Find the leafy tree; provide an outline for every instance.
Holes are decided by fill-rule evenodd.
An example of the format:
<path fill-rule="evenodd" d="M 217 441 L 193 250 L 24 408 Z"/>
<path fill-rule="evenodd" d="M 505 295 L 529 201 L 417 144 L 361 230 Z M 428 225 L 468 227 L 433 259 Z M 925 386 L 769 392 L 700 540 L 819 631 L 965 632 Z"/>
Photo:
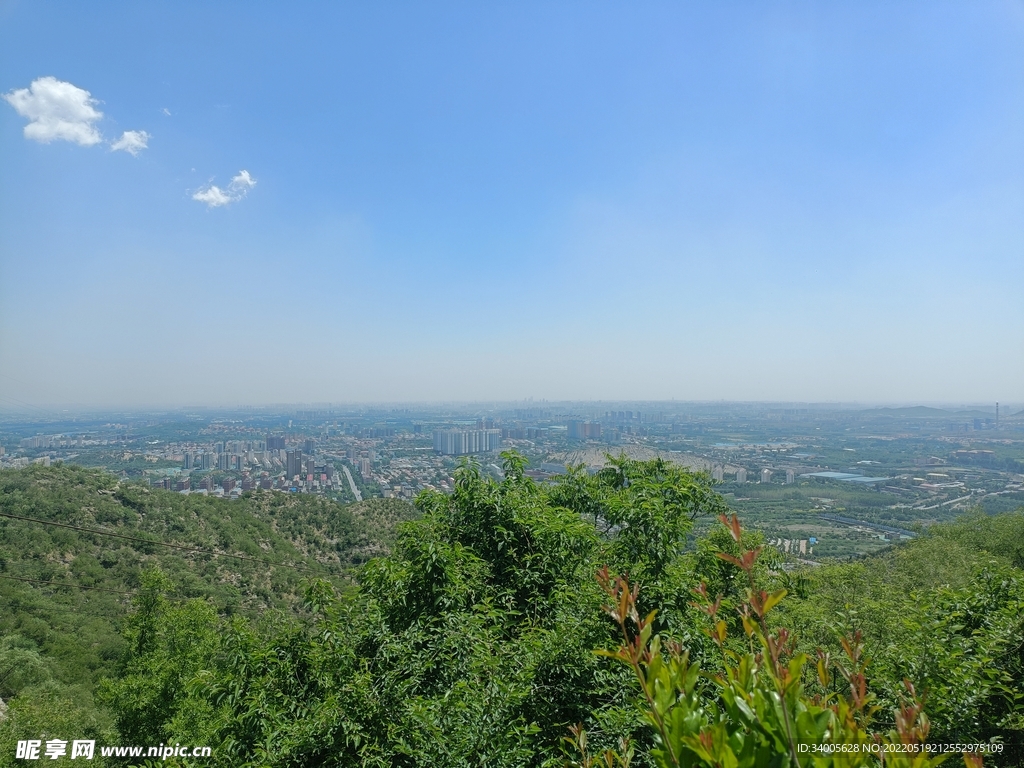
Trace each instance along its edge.
<path fill-rule="evenodd" d="M 742 531 L 737 518 L 723 518 L 735 543 L 743 548 L 737 557 L 723 552 L 719 557 L 735 566 L 745 578 L 746 588 L 739 609 L 747 646 L 738 648 L 729 643 L 726 622 L 719 617 L 721 599 L 711 600 L 704 583 L 695 593 L 711 625 L 707 631 L 724 656 L 721 672 L 703 670 L 682 646 L 655 633 L 653 612 L 642 619 L 637 610 L 639 588 L 602 570 L 599 578 L 611 602 L 606 609 L 621 629 L 622 642 L 617 650 L 604 652 L 631 670 L 642 694 L 640 709 L 656 743 L 649 753 L 659 768 L 737 766 L 863 766 L 875 764 L 922 767 L 940 764 L 947 756 L 933 757 L 926 747 L 930 724 L 911 682 L 904 681 L 906 694 L 894 716 L 895 728 L 886 734 L 869 732 L 876 705 L 867 685 L 865 652 L 859 634 L 843 640 L 846 662 L 834 662 L 827 653 L 818 652 L 816 666 L 819 685 L 827 691 L 838 676 L 842 685 L 824 695 L 808 695 L 803 678 L 811 657 L 796 649 L 791 632 L 784 628 L 770 629 L 767 616 L 785 598 L 785 589 L 770 594 L 758 589 L 753 570 L 761 550 L 742 547 Z M 566 740 L 579 754 L 578 766 L 629 766 L 635 753 L 627 741 L 595 758 L 590 752 L 585 730 L 578 725 Z M 966 754 L 966 765 L 981 765 L 976 754 Z"/>
<path fill-rule="evenodd" d="M 201 713 L 195 700 L 180 710 L 184 693 L 173 689 L 179 682 L 194 677 L 203 664 L 204 646 L 197 638 L 205 632 L 218 638 L 224 617 L 235 616 L 244 623 L 276 609 L 295 615 L 303 612 L 301 583 L 306 575 L 329 576 L 341 593 L 352 591 L 354 565 L 388 549 L 396 522 L 416 516 L 412 506 L 396 500 L 344 507 L 307 495 L 252 493 L 237 501 L 183 495 L 124 483 L 100 471 L 62 464 L 0 471 L 0 665 L 0 697 L 10 716 L 0 716 L 0 739 L 37 738 L 43 732 L 61 736 L 109 730 L 115 717 L 124 734 L 105 743 L 151 743 L 136 740 L 152 734 L 156 745 L 182 712 Z M 117 678 L 119 684 L 104 692 L 118 697 L 97 696 L 103 678 Z M 249 560 L 192 552 L 192 548 L 246 556 Z M 163 573 L 155 587 L 150 571 Z M 175 546 L 154 546 L 151 540 Z"/>
<path fill-rule="evenodd" d="M 819 645 L 836 654 L 840 649 L 837 638 L 856 629 L 862 632 L 867 654 L 874 659 L 871 686 L 882 707 L 879 717 L 883 722 L 899 701 L 905 677 L 910 677 L 927 701 L 934 740 L 950 742 L 1004 740 L 1016 760 L 1024 760 L 1019 747 L 1024 730 L 1024 574 L 995 551 L 1012 553 L 1013 535 L 1023 516 L 1014 513 L 984 521 L 973 515 L 953 524 L 933 526 L 926 534 L 879 557 L 864 562 L 822 567 L 805 574 L 804 595 L 786 601 L 780 609 L 781 620 L 796 631 L 805 650 Z M 1009 750 L 1002 759 L 1012 759 Z"/>
<path fill-rule="evenodd" d="M 147 728 L 157 727 L 162 741 L 206 740 L 220 746 L 218 760 L 227 765 L 311 765 L 345 763 L 397 766 L 541 765 L 559 760 L 557 746 L 568 724 L 584 720 L 598 741 L 610 744 L 638 729 L 623 671 L 591 652 L 608 643 L 615 628 L 600 615 L 601 593 L 592 576 L 603 561 L 657 578 L 667 591 L 685 589 L 670 580 L 693 575 L 679 565 L 693 517 L 715 502 L 707 480 L 658 463 L 618 461 L 616 470 L 592 480 L 577 472 L 549 489 L 525 477 L 522 457 L 507 453 L 501 482 L 486 478 L 470 460 L 457 469 L 454 494 L 424 492 L 416 500 L 423 517 L 402 526 L 390 555 L 369 562 L 359 574 L 360 592 L 348 599 L 324 582 L 311 582 L 306 593 L 306 621 L 266 620 L 261 624 L 199 616 L 211 645 L 187 664 L 172 661 L 176 630 L 157 634 L 157 647 L 138 643 L 152 621 L 141 606 L 128 645 L 141 648 L 110 700 L 125 729 L 144 711 Z M 145 679 L 151 666 L 174 695 L 171 702 L 156 694 L 145 700 L 132 681 Z M 598 527 L 577 509 L 587 498 L 599 505 Z M 647 535 L 657 544 L 641 545 Z M 567 488 L 582 479 L 582 488 Z"/>
<path fill-rule="evenodd" d="M 178 693 L 209 660 L 218 640 L 215 633 L 216 615 L 210 605 L 198 599 L 172 604 L 164 594 L 171 584 L 166 576 L 156 571 L 147 571 L 143 576 L 143 587 L 134 599 L 135 610 L 130 616 L 125 629 L 126 650 L 116 682 L 110 681 L 103 687 L 103 697 L 115 714 L 115 725 L 124 742 L 130 744 L 157 744 L 171 741 L 170 725 L 178 715 L 182 699 Z"/>

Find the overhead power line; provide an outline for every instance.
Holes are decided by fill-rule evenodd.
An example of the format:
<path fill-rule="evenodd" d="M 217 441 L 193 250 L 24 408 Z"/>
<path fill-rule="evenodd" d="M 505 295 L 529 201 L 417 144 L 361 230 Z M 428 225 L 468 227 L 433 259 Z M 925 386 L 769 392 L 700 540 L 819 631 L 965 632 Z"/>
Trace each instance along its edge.
<path fill-rule="evenodd" d="M 118 590 L 66 583 L 67 582 L 59 582 L 4 575 L 0 574 L 0 578 L 30 583 L 52 585 L 62 587 L 99 591 L 132 596 L 136 592 L 131 592 Z"/>
<path fill-rule="evenodd" d="M 126 591 L 61 582 L 36 579 L 0 574 L 0 579 L 5 579 L 28 583 L 94 591 L 99 591 L 129 596 L 137 595 L 138 591 Z M 113 617 L 108 613 L 92 612 L 84 609 L 79 605 L 74 608 L 74 615 L 85 615 L 109 621 Z M 167 593 L 163 594 L 169 601 L 180 602 L 188 598 L 167 597 Z"/>
<path fill-rule="evenodd" d="M 94 591 L 99 591 L 130 596 L 135 596 L 139 591 L 126 591 L 61 582 L 27 578 L 0 574 L 0 579 L 5 579 L 29 583 Z M 82 614 L 108 620 L 111 618 L 109 614 L 84 611 L 79 606 L 73 610 L 76 615 Z M 163 595 L 173 602 L 182 602 L 190 599 L 185 597 L 167 597 L 166 591 Z"/>
<path fill-rule="evenodd" d="M 224 553 L 165 542 L 120 534 L 68 524 L 44 520 L 0 512 L 0 517 L 57 527 L 151 545 L 170 548 L 185 552 L 231 558 L 273 566 L 289 568 L 299 571 L 314 573 L 318 571 L 306 567 L 235 554 Z"/>

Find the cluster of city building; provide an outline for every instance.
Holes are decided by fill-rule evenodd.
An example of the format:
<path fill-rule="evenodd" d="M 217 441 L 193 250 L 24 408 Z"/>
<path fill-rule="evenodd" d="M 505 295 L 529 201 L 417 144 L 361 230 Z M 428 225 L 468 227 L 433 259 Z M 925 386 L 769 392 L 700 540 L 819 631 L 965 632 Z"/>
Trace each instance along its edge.
<path fill-rule="evenodd" d="M 609 420 L 618 421 L 612 427 L 606 427 L 599 421 L 570 418 L 559 424 L 546 426 L 502 425 L 494 419 L 479 419 L 475 428 L 457 428 L 437 429 L 433 431 L 434 450 L 441 455 L 461 455 L 490 452 L 501 450 L 503 439 L 516 440 L 546 441 L 556 434 L 571 441 L 597 441 L 610 444 L 619 444 L 625 435 L 647 435 L 647 429 L 638 427 L 634 430 L 633 423 L 639 424 L 642 420 L 640 412 L 610 412 L 606 415 Z"/>
<path fill-rule="evenodd" d="M 807 480 L 903 493 L 912 501 L 910 486 L 927 495 L 966 495 L 965 476 L 946 469 L 889 478 L 859 474 L 865 462 L 834 455 L 853 448 L 851 429 L 881 430 L 889 416 L 883 413 L 768 408 L 747 404 L 692 406 L 688 412 L 630 409 L 568 404 L 504 409 L 381 409 L 343 415 L 329 411 L 299 411 L 271 418 L 244 415 L 169 423 L 158 419 L 70 427 L 80 433 L 25 436 L 26 431 L 3 440 L 11 457 L 0 447 L 0 468 L 88 457 L 90 466 L 105 466 L 125 477 L 146 476 L 162 487 L 185 492 L 202 492 L 232 497 L 252 488 L 327 494 L 348 500 L 361 494 L 411 498 L 426 487 L 450 492 L 459 456 L 478 454 L 483 471 L 499 475 L 497 452 L 512 447 L 526 453 L 532 462 L 529 471 L 542 480 L 564 471 L 564 457 L 575 452 L 589 465 L 621 450 L 637 456 L 683 454 L 691 465 L 705 468 L 730 491 L 729 483 L 793 484 Z M 985 472 L 995 475 L 1010 469 L 1005 456 L 973 437 L 957 437 L 947 460 Z M 1021 429 L 1020 419 L 975 420 L 973 430 L 999 427 L 1006 435 Z M 909 460 L 919 466 L 945 465 L 947 459 L 917 456 Z M 779 442 L 777 421 L 787 422 L 785 435 L 800 434 L 798 442 Z M 891 432 L 918 434 L 916 421 L 885 428 Z M 873 475 L 898 474 L 888 463 L 873 470 Z M 952 431 L 943 424 L 931 427 L 936 434 Z M 959 425 L 970 430 L 971 421 L 960 418 Z M 1017 492 L 1010 486 L 998 493 Z"/>
<path fill-rule="evenodd" d="M 55 435 L 38 435 L 21 439 L 18 444 L 20 448 L 28 450 L 77 448 L 108 445 L 115 441 L 107 439 L 92 439 L 85 437 L 74 437 L 61 434 Z M 0 446 L 0 456 L 4 455 L 3 450 Z"/>
<path fill-rule="evenodd" d="M 490 452 L 500 450 L 502 445 L 502 430 L 494 428 L 471 429 L 456 429 L 434 430 L 433 435 L 433 449 L 441 455 L 463 455 Z"/>
<path fill-rule="evenodd" d="M 600 440 L 602 433 L 602 426 L 600 422 L 596 422 L 575 420 L 569 420 L 566 425 L 567 429 L 567 438 L 574 440 L 589 440 L 587 439 Z"/>
<path fill-rule="evenodd" d="M 381 495 L 411 498 L 425 487 L 450 488 L 450 474 L 439 460 L 414 462 L 386 457 L 381 461 L 376 446 L 383 442 L 383 438 L 340 436 L 314 438 L 298 436 L 269 435 L 259 440 L 230 440 L 207 444 L 165 444 L 161 449 L 149 448 L 146 460 L 179 461 L 178 469 L 150 469 L 154 485 L 185 493 L 204 493 L 233 498 L 248 490 L 259 489 L 352 496 L 358 499 L 363 496 L 354 479 L 359 478 L 364 489 L 379 490 Z M 498 445 L 491 430 L 483 447 L 494 451 Z M 478 453 L 482 444 L 471 440 L 467 447 Z"/>
<path fill-rule="evenodd" d="M 748 472 L 746 468 L 738 467 L 730 470 L 736 483 L 742 484 L 748 482 Z M 719 465 L 714 465 L 711 471 L 711 475 L 713 480 L 719 483 L 725 482 L 726 476 L 726 467 Z M 763 484 L 771 483 L 772 479 L 775 474 L 774 470 L 767 468 L 762 468 L 759 475 L 759 481 Z M 785 483 L 790 484 L 795 483 L 797 476 L 797 472 L 793 469 L 785 469 Z"/>

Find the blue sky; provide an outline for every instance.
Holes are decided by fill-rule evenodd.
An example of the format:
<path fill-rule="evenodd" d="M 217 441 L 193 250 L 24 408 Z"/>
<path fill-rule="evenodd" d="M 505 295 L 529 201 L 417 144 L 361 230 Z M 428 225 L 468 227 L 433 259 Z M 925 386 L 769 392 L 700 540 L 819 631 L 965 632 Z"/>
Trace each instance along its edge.
<path fill-rule="evenodd" d="M 0 397 L 37 404 L 153 405 L 535 398 L 939 402 L 1024 401 L 1024 10 L 1020 3 L 499 3 L 361 4 L 0 2 L 0 247 Z"/>

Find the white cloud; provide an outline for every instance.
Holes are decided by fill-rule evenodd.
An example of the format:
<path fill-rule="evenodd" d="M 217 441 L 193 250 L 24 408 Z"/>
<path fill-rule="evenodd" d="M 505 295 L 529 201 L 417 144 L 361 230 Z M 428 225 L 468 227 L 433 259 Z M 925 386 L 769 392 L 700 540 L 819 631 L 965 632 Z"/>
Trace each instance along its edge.
<path fill-rule="evenodd" d="M 212 184 L 193 193 L 192 199 L 206 204 L 211 208 L 223 206 L 240 200 L 245 197 L 249 189 L 255 186 L 257 182 L 246 170 L 241 170 L 231 181 L 226 191 Z"/>
<path fill-rule="evenodd" d="M 125 131 L 122 135 L 120 139 L 111 143 L 111 150 L 116 151 L 121 150 L 129 153 L 136 157 L 140 151 L 147 148 L 148 140 L 152 137 L 145 131 Z"/>
<path fill-rule="evenodd" d="M 165 107 L 166 108 L 162 108 L 162 113 L 167 116 L 171 116 L 172 113 Z"/>
<path fill-rule="evenodd" d="M 21 115 L 30 121 L 24 128 L 24 137 L 43 143 L 48 143 L 54 140 L 65 140 L 84 146 L 96 145 L 102 141 L 101 133 L 93 126 L 104 115 L 94 107 L 98 103 L 89 92 L 70 83 L 48 76 L 34 80 L 29 88 L 17 89 L 2 96 Z"/>
<path fill-rule="evenodd" d="M 2 96 L 22 116 L 30 120 L 24 129 L 25 138 L 44 143 L 59 140 L 69 141 L 84 146 L 92 146 L 104 140 L 94 124 L 103 118 L 103 113 L 96 108 L 99 102 L 91 96 L 91 92 L 50 76 L 35 79 L 28 88 L 16 89 Z M 123 150 L 135 156 L 148 145 L 148 140 L 152 137 L 145 131 L 125 131 L 120 138 L 110 143 L 112 150 Z"/>
<path fill-rule="evenodd" d="M 235 198 L 225 192 L 215 185 L 210 185 L 209 187 L 199 190 L 192 195 L 192 199 L 201 202 L 205 203 L 210 207 L 219 207 L 235 201 Z"/>
<path fill-rule="evenodd" d="M 230 186 L 231 189 L 244 195 L 250 189 L 256 185 L 256 180 L 252 178 L 248 171 L 242 169 L 232 180 Z"/>

